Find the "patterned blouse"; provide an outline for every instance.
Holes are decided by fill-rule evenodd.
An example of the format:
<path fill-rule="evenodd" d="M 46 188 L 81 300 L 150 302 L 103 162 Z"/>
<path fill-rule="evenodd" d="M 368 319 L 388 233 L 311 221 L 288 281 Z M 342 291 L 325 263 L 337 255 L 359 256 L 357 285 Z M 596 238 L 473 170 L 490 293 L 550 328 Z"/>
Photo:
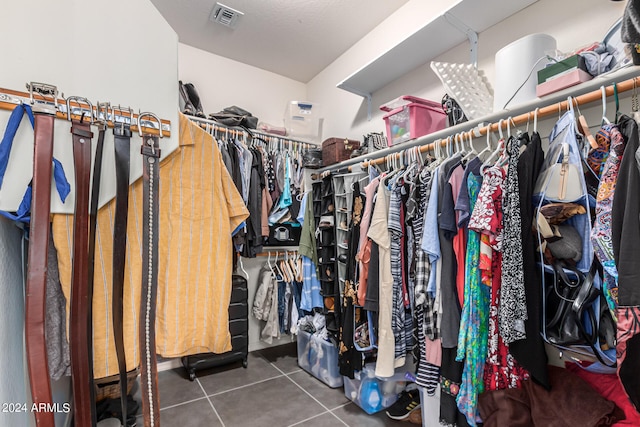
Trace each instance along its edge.
<path fill-rule="evenodd" d="M 476 426 L 478 396 L 484 391 L 483 377 L 485 361 L 487 354 L 488 326 L 488 316 L 490 296 L 489 288 L 481 283 L 481 276 L 479 271 L 480 251 L 480 233 L 472 229 L 470 221 L 467 245 L 464 302 L 461 318 L 456 361 L 464 361 L 464 366 L 460 389 L 456 399 L 458 408 L 472 427 Z M 468 178 L 468 189 L 471 211 L 474 212 L 480 189 L 482 178 L 471 173 Z"/>
<path fill-rule="evenodd" d="M 596 201 L 596 217 L 591 234 L 591 240 L 597 257 L 604 267 L 604 279 L 603 288 L 606 299 L 610 309 L 614 314 L 618 299 L 617 273 L 613 253 L 613 246 L 611 232 L 611 213 L 614 194 L 620 166 L 623 156 L 625 145 L 623 136 L 615 124 L 607 124 L 597 134 L 609 141 L 610 150 L 601 171 L 600 180 Z"/>

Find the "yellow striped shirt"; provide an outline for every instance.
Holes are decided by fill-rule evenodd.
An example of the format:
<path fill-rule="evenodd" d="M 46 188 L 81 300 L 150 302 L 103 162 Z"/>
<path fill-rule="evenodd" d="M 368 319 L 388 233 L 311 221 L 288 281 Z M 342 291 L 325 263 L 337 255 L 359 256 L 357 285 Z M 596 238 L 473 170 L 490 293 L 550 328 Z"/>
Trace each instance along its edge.
<path fill-rule="evenodd" d="M 180 147 L 160 164 L 160 222 L 158 292 L 156 330 L 156 346 L 158 354 L 164 357 L 175 357 L 204 352 L 222 353 L 231 349 L 228 327 L 228 308 L 231 290 L 232 252 L 231 232 L 249 216 L 245 205 L 222 161 L 221 154 L 212 136 L 180 114 Z M 117 362 L 112 330 L 111 303 L 114 199 L 99 210 L 96 237 L 93 313 L 94 374 L 97 379 L 117 374 Z M 142 263 L 142 181 L 138 180 L 130 186 L 124 292 L 124 318 L 125 344 L 128 370 L 135 368 L 139 362 L 137 335 Z M 67 314 L 69 309 L 73 215 L 55 214 L 53 218 L 53 236 L 58 255 L 61 284 L 67 300 Z"/>

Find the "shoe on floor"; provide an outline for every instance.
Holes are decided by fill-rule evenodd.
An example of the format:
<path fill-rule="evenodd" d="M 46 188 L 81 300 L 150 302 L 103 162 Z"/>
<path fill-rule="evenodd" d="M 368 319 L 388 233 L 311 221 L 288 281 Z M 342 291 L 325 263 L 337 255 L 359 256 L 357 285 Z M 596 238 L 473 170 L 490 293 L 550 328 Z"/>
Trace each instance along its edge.
<path fill-rule="evenodd" d="M 417 408 L 410 412 L 410 413 L 406 420 L 407 421 L 412 424 L 422 425 L 422 410 L 421 408 Z"/>
<path fill-rule="evenodd" d="M 403 391 L 400 396 L 397 402 L 387 409 L 386 413 L 389 418 L 397 420 L 403 420 L 409 417 L 409 416 L 413 410 L 420 408 L 420 399 L 418 390 L 412 390 L 410 391 Z"/>

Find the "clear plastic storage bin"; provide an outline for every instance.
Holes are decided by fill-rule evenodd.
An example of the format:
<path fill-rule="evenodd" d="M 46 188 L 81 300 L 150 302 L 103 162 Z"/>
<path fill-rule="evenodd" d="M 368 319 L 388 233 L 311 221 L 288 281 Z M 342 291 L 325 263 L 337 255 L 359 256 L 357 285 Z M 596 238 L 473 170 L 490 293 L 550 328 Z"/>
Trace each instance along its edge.
<path fill-rule="evenodd" d="M 322 121 L 320 117 L 320 105 L 316 103 L 301 101 L 290 101 L 287 105 L 284 117 L 284 122 L 288 135 L 293 137 L 315 141 L 321 139 L 322 129 Z"/>
<path fill-rule="evenodd" d="M 388 378 L 379 378 L 375 376 L 375 366 L 372 364 L 366 364 L 361 371 L 355 373 L 354 380 L 344 376 L 344 382 L 345 396 L 351 400 L 369 414 L 373 414 L 389 407 L 397 401 L 399 395 L 406 386 L 406 381 L 404 377 L 404 373 L 397 373 L 393 376 Z"/>
<path fill-rule="evenodd" d="M 340 375 L 338 363 L 338 350 L 333 344 L 307 332 L 300 330 L 297 339 L 297 345 L 298 365 L 303 369 L 332 388 L 342 387 L 344 378 Z"/>
<path fill-rule="evenodd" d="M 388 113 L 383 116 L 386 126 L 386 130 L 388 145 L 391 146 L 432 133 L 445 128 L 447 124 L 447 117 L 439 103 L 411 96 L 404 96 L 387 103 L 379 108 Z"/>

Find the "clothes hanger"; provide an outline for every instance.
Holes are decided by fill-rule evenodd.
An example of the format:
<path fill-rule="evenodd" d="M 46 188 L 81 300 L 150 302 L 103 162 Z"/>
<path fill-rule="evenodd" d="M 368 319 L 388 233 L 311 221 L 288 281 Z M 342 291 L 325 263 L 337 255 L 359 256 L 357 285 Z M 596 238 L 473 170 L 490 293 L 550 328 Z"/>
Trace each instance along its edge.
<path fill-rule="evenodd" d="M 481 156 L 487 153 L 490 153 L 493 149 L 491 146 L 491 139 L 490 141 L 491 133 L 491 129 L 492 123 L 489 123 L 486 128 L 487 129 L 486 140 L 486 147 L 478 153 L 478 158 L 481 158 Z"/>
<path fill-rule="evenodd" d="M 461 160 L 461 162 L 465 164 L 473 158 L 478 156 L 478 153 L 473 146 L 472 135 L 472 131 L 468 131 L 470 132 L 466 133 L 469 143 L 469 149 L 466 154 L 465 154 Z"/>
<path fill-rule="evenodd" d="M 600 87 L 601 91 L 602 99 L 602 112 L 603 110 L 602 117 L 602 123 L 601 121 L 602 126 L 609 124 L 610 124 L 610 122 L 606 116 L 607 109 L 606 94 L 606 89 L 604 85 Z"/>
<path fill-rule="evenodd" d="M 637 88 L 637 81 L 635 77 L 633 80 L 633 86 L 631 100 L 631 106 L 632 104 L 631 113 L 632 117 L 636 122 L 640 121 L 640 107 L 638 99 Z"/>
<path fill-rule="evenodd" d="M 239 257 L 238 260 L 238 264 L 239 262 L 240 269 L 244 274 L 245 279 L 248 280 L 249 278 L 249 276 L 243 265 L 242 257 Z"/>
<path fill-rule="evenodd" d="M 577 98 L 568 97 L 570 98 L 573 105 L 574 100 L 575 102 L 575 106 L 578 112 L 577 127 L 578 131 L 584 136 L 589 143 L 590 146 L 594 149 L 598 148 L 598 144 L 595 138 L 591 132 L 588 124 L 585 117 L 581 112 L 579 108 L 579 104 Z"/>
<path fill-rule="evenodd" d="M 496 161 L 495 166 L 498 167 L 502 167 L 507 164 L 509 159 L 508 152 L 507 148 L 510 146 L 508 144 L 514 143 L 512 142 L 516 139 L 512 138 L 511 128 L 511 124 L 513 120 L 511 116 L 506 119 L 507 125 L 507 137 L 504 141 L 504 148 L 500 156 Z"/>
<path fill-rule="evenodd" d="M 534 133 L 538 133 L 537 126 L 538 113 L 539 107 L 536 107 L 534 111 L 534 118 L 533 131 Z"/>
<path fill-rule="evenodd" d="M 503 119 L 500 119 L 499 122 L 498 127 L 500 139 L 497 147 L 495 151 L 491 153 L 491 154 L 483 163 L 480 169 L 482 174 L 484 174 L 485 169 L 493 165 L 494 158 L 501 155 L 505 147 L 505 143 L 504 136 L 502 130 L 502 123 Z"/>

